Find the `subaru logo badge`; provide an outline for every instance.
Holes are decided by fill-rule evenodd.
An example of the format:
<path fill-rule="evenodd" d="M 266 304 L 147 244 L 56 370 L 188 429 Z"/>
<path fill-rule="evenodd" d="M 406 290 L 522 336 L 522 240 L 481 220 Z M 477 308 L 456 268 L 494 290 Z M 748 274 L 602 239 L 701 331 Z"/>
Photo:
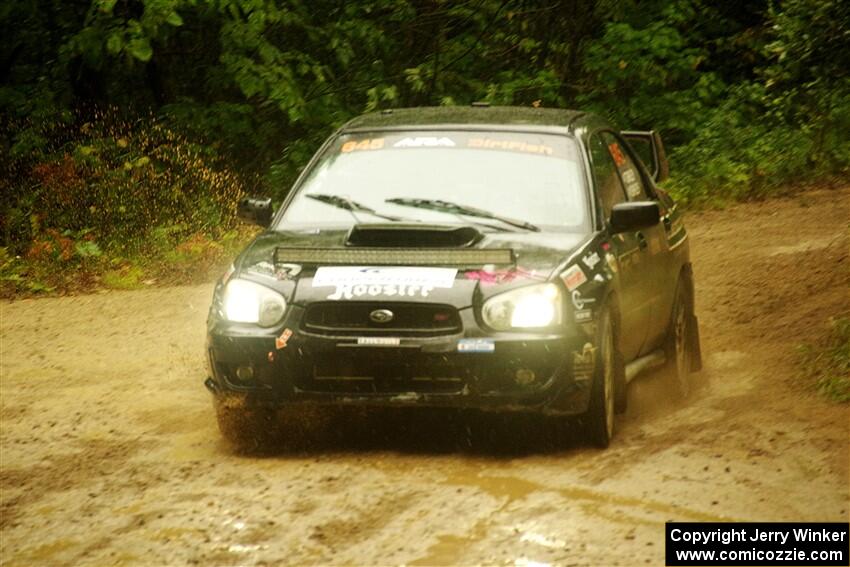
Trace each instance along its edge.
<path fill-rule="evenodd" d="M 393 320 L 394 316 L 393 312 L 387 309 L 378 309 L 371 312 L 369 316 L 370 320 L 376 323 L 387 323 Z"/>

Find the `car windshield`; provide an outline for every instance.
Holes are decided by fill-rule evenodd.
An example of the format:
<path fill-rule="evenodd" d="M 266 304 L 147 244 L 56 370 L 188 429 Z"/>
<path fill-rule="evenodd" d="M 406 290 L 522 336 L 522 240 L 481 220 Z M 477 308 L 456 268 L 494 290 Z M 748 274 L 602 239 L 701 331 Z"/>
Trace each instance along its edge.
<path fill-rule="evenodd" d="M 328 147 L 300 186 L 275 227 L 280 230 L 330 226 L 348 226 L 358 223 L 415 222 L 439 224 L 473 224 L 484 230 L 522 231 L 527 230 L 584 231 L 588 217 L 580 157 L 575 140 L 565 135 L 517 132 L 424 131 L 394 132 L 360 133 L 341 136 Z"/>

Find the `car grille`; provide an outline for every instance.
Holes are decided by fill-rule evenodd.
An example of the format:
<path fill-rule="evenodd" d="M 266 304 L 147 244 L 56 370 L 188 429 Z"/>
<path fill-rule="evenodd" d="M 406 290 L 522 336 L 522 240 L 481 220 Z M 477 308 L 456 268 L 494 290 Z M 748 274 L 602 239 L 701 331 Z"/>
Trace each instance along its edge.
<path fill-rule="evenodd" d="M 397 356 L 387 357 L 378 356 L 366 357 L 361 356 L 341 356 L 314 361 L 311 377 L 299 385 L 304 390 L 318 392 L 343 393 L 453 393 L 460 392 L 466 384 L 466 370 L 448 362 L 440 355 L 427 356 L 419 355 L 407 360 Z"/>
<path fill-rule="evenodd" d="M 395 336 L 428 336 L 459 333 L 462 329 L 460 318 L 456 309 L 450 305 L 384 302 L 322 302 L 312 304 L 307 308 L 303 321 L 303 328 L 312 333 L 339 335 L 378 334 L 391 334 Z M 392 320 L 385 322 L 375 322 L 369 317 L 374 311 L 386 309 L 392 312 Z"/>

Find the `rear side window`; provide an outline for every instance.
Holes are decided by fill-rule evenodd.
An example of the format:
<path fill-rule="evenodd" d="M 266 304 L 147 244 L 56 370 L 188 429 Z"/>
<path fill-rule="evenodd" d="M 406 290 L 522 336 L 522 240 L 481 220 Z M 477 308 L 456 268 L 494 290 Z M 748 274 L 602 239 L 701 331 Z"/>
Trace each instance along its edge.
<path fill-rule="evenodd" d="M 626 201 L 625 193 L 614 161 L 607 145 L 600 134 L 594 134 L 590 140 L 589 146 L 594 179 L 606 219 L 610 217 L 613 206 Z"/>
<path fill-rule="evenodd" d="M 625 190 L 628 201 L 638 201 L 645 200 L 649 198 L 637 165 L 629 154 L 627 149 L 623 145 L 614 135 L 609 132 L 604 132 L 601 134 L 610 155 L 615 164 Z"/>

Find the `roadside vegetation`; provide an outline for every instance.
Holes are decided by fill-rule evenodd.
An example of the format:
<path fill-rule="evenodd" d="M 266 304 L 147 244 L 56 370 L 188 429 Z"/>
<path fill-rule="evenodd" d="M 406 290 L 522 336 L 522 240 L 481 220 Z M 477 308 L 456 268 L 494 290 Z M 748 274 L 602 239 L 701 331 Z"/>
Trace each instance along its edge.
<path fill-rule="evenodd" d="M 114 113 L 97 113 L 87 122 L 57 120 L 30 131 L 32 148 L 6 166 L 4 182 L 15 205 L 6 208 L 4 245 L 0 250 L 0 276 L 5 294 L 85 291 L 101 287 L 129 289 L 147 285 L 207 281 L 233 256 L 252 231 L 236 224 L 231 209 L 245 191 L 245 181 L 233 173 L 204 146 L 190 142 L 152 117 L 142 117 L 133 122 L 118 119 Z"/>
<path fill-rule="evenodd" d="M 0 290 L 2 296 L 140 286 L 206 279 L 221 269 L 251 232 L 235 223 L 235 201 L 246 193 L 269 195 L 278 204 L 311 154 L 334 127 L 365 111 L 416 105 L 465 105 L 477 100 L 496 104 L 583 108 L 603 114 L 624 128 L 657 128 L 665 138 L 673 174 L 666 187 L 690 206 L 766 197 L 802 184 L 848 177 L 850 162 L 850 3 L 839 0 L 784 0 L 718 4 L 704 0 L 654 0 L 650 2 L 481 0 L 476 2 L 402 0 L 308 1 L 83 0 L 47 4 L 13 0 L 0 6 Z"/>
<path fill-rule="evenodd" d="M 817 344 L 804 345 L 800 347 L 800 357 L 802 369 L 808 378 L 812 380 L 815 388 L 829 398 L 839 402 L 850 403 L 850 316 L 846 315 L 832 318 L 828 321 L 829 331 L 825 338 Z"/>

